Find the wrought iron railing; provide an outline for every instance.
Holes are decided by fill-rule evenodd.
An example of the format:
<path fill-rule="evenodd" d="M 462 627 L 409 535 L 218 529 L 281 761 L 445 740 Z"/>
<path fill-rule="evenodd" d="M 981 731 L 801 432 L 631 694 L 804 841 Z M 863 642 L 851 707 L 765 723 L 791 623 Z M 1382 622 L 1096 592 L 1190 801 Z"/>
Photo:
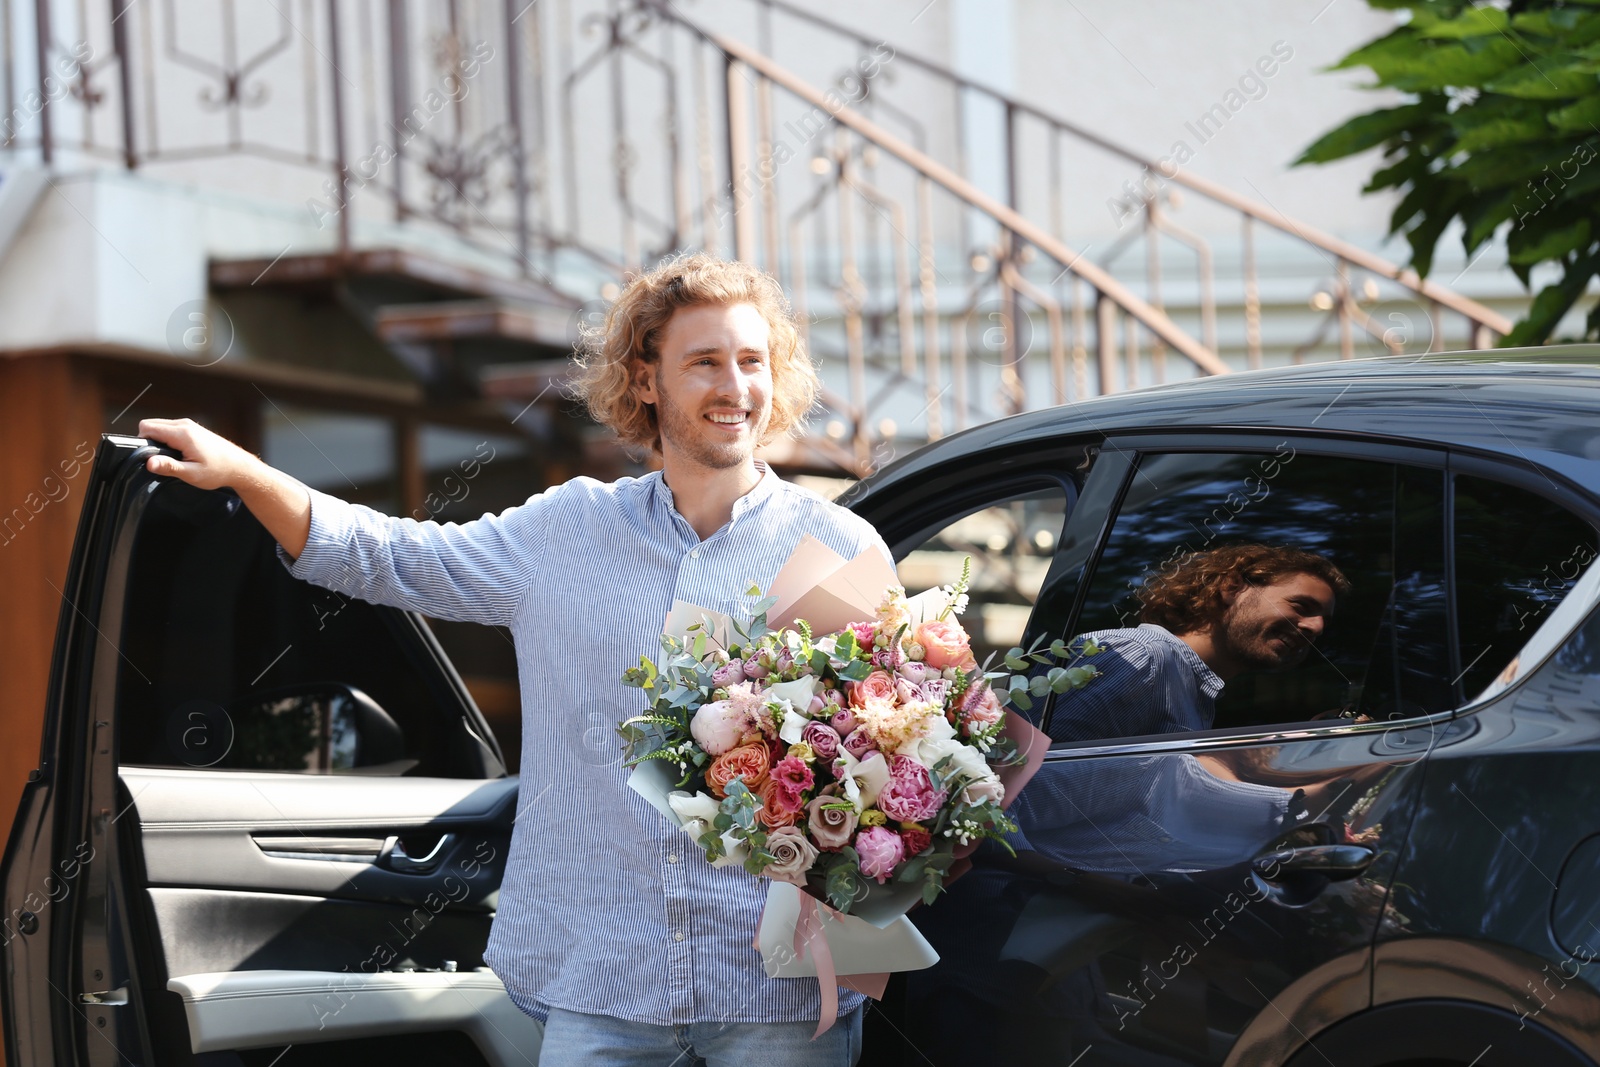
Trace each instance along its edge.
<path fill-rule="evenodd" d="M 864 474 L 894 447 L 1023 409 L 1162 380 L 1287 359 L 1447 346 L 1446 313 L 1466 321 L 1459 343 L 1481 347 L 1510 324 L 1494 311 L 1184 170 L 1138 186 L 1128 208 L 1138 224 L 1095 257 L 1065 240 L 1062 205 L 1073 145 L 1154 170 L 1156 164 L 1069 122 L 780 0 L 752 0 L 760 49 L 705 26 L 664 0 L 223 0 L 178 10 L 178 0 L 34 0 L 4 17 L 6 148 L 57 164 L 101 163 L 292 201 L 333 251 L 352 252 L 410 232 L 453 243 L 582 297 L 606 297 L 624 273 L 688 246 L 760 262 L 786 283 L 825 367 L 825 407 L 811 444 L 845 470 Z M 1255 259 L 1258 230 L 1326 258 L 1328 279 L 1310 293 L 1265 295 Z M 961 121 L 971 97 L 1000 109 L 1003 191 L 988 190 L 970 176 Z M 1240 245 L 1224 253 L 1174 216 L 1177 188 L 1235 219 Z M 819 46 L 773 59 L 774 17 L 809 25 Z M 1375 317 L 1399 292 L 1424 321 L 1403 332 Z M 1307 330 L 1310 339 L 1265 338 L 1263 322 L 1275 316 Z M 1219 257 L 1238 268 L 1218 278 Z"/>

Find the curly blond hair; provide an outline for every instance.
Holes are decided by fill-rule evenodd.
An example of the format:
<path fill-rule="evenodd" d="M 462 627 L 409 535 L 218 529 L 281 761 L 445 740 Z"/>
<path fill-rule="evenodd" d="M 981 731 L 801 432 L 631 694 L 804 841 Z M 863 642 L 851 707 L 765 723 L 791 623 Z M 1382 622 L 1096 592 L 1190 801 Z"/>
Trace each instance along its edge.
<path fill-rule="evenodd" d="M 625 445 L 662 450 L 656 406 L 640 401 L 632 390 L 636 365 L 658 363 L 660 337 L 674 313 L 681 308 L 702 305 L 727 306 L 748 303 L 756 308 L 770 328 L 769 350 L 772 378 L 771 419 L 760 443 L 765 444 L 798 426 L 814 402 L 819 388 L 818 376 L 801 340 L 796 317 L 777 280 L 752 265 L 699 253 L 670 257 L 654 269 L 630 279 L 606 314 L 602 326 L 582 329 L 577 356 L 579 371 L 572 389 L 594 420 L 612 429 Z"/>
<path fill-rule="evenodd" d="M 1316 553 L 1287 547 L 1258 544 L 1241 544 L 1184 554 L 1147 577 L 1136 593 L 1141 609 L 1140 622 L 1157 624 L 1178 635 L 1205 630 L 1223 617 L 1227 610 L 1226 591 L 1234 579 L 1251 586 L 1266 586 L 1297 574 L 1307 574 L 1325 581 L 1339 598 L 1349 594 L 1352 584 L 1330 560 Z"/>

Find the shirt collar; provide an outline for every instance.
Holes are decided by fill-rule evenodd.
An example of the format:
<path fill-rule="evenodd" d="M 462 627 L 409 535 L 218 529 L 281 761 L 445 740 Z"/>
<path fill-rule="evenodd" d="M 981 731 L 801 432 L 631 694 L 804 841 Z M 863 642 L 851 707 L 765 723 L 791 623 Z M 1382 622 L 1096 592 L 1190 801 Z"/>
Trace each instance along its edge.
<path fill-rule="evenodd" d="M 1224 682 L 1187 643 L 1167 629 L 1156 624 L 1142 623 L 1140 628 L 1159 634 L 1169 640 L 1179 655 L 1193 670 L 1203 693 L 1209 698 L 1214 700 L 1224 688 Z"/>
<path fill-rule="evenodd" d="M 731 522 L 739 520 L 740 516 L 765 501 L 776 491 L 781 480 L 775 471 L 764 460 L 756 459 L 755 464 L 760 474 L 757 483 L 734 503 Z M 658 469 L 649 473 L 641 480 L 649 484 L 649 488 L 655 500 L 673 515 L 686 523 L 677 510 L 673 491 L 665 481 L 663 471 Z"/>

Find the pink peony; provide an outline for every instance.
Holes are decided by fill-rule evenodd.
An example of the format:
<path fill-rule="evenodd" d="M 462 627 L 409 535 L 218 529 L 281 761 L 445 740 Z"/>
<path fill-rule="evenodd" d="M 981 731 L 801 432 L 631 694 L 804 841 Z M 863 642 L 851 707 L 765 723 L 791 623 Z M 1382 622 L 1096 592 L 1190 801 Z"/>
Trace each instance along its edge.
<path fill-rule="evenodd" d="M 811 768 L 802 760 L 797 757 L 790 756 L 779 761 L 771 768 L 770 776 L 778 792 L 787 793 L 794 802 L 793 807 L 796 811 L 800 806 L 798 802 L 802 794 L 813 786 L 815 779 Z"/>
<path fill-rule="evenodd" d="M 846 737 L 856 729 L 857 722 L 852 710 L 842 708 L 832 715 L 830 723 L 838 734 L 842 737 Z"/>
<path fill-rule="evenodd" d="M 729 701 L 717 701 L 704 705 L 696 711 L 690 725 L 690 731 L 696 743 L 712 757 L 720 756 L 737 746 L 749 725 L 746 716 Z"/>
<path fill-rule="evenodd" d="M 935 620 L 924 623 L 917 628 L 913 639 L 925 649 L 925 663 L 938 671 L 951 666 L 970 671 L 977 665 L 971 650 L 969 637 L 959 623 L 953 620 Z"/>
<path fill-rule="evenodd" d="M 877 798 L 877 805 L 890 818 L 905 822 L 919 822 L 935 818 L 948 796 L 947 790 L 933 790 L 927 769 L 909 757 L 897 755 L 892 758 L 890 768 L 890 781 Z"/>
<path fill-rule="evenodd" d="M 859 869 L 864 876 L 874 878 L 880 885 L 886 882 L 895 868 L 904 858 L 904 845 L 900 834 L 884 826 L 875 826 L 863 831 L 857 836 L 855 844 L 859 857 Z"/>
<path fill-rule="evenodd" d="M 876 750 L 876 746 L 865 728 L 858 728 L 845 738 L 843 748 L 858 759 L 864 758 L 866 754 Z"/>
<path fill-rule="evenodd" d="M 830 810 L 824 809 L 827 804 L 842 804 L 841 797 L 825 795 L 814 799 L 807 805 L 806 816 L 810 835 L 819 847 L 828 850 L 836 850 L 848 844 L 858 824 L 858 815 L 854 810 L 846 807 Z"/>
<path fill-rule="evenodd" d="M 830 724 L 819 721 L 812 721 L 804 727 L 801 737 L 802 742 L 808 744 L 819 759 L 830 763 L 837 755 L 843 739 Z"/>

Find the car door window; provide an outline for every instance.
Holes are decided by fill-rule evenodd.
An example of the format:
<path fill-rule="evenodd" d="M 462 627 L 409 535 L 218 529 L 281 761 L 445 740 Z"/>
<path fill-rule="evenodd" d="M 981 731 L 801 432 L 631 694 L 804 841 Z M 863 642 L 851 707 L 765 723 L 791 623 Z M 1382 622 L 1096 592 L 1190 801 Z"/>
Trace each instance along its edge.
<path fill-rule="evenodd" d="M 141 524 L 129 568 L 126 635 L 119 651 L 119 762 L 126 765 L 329 773 L 350 772 L 480 777 L 483 765 L 469 750 L 475 742 L 461 726 L 458 697 L 442 689 L 436 671 L 421 669 L 423 650 L 402 615 L 292 578 L 273 553 L 273 540 L 231 493 L 203 492 L 175 482 L 160 484 Z"/>
<path fill-rule="evenodd" d="M 1443 710 L 1451 705 L 1444 570 L 1443 472 L 1439 469 L 1301 452 L 1286 442 L 1260 451 L 1156 453 L 1141 455 L 1102 552 L 1094 562 L 1072 635 L 1126 633 L 1144 620 L 1140 593 L 1157 575 L 1170 574 L 1195 554 L 1236 546 L 1267 546 L 1313 553 L 1333 564 L 1351 583 L 1319 637 L 1294 668 L 1244 671 L 1221 685 L 1209 712 L 1201 699 L 1188 729 L 1235 728 L 1336 717 L 1399 718 Z M 1061 743 L 1169 732 L 1176 727 L 1157 710 L 1171 695 L 1094 691 L 1100 679 L 1055 700 L 1048 730 Z M 1220 685 L 1199 672 L 1178 681 L 1190 688 Z M 1156 634 L 1146 628 L 1137 636 L 1174 647 L 1170 629 Z M 1199 659 L 1178 649 L 1173 659 L 1192 665 Z"/>
<path fill-rule="evenodd" d="M 1490 685 L 1567 594 L 1600 550 L 1595 527 L 1564 508 L 1532 492 L 1481 476 L 1454 475 L 1454 576 L 1460 663 L 1460 697 L 1471 698 Z"/>
<path fill-rule="evenodd" d="M 1034 605 L 1062 531 L 1068 508 L 1068 491 L 1060 484 L 1023 490 L 951 521 L 900 559 L 896 569 L 909 593 L 955 582 L 966 559 L 972 559 L 969 604 L 960 621 L 971 637 L 974 652 L 980 664 L 992 655 L 998 656 L 1022 641 Z"/>

